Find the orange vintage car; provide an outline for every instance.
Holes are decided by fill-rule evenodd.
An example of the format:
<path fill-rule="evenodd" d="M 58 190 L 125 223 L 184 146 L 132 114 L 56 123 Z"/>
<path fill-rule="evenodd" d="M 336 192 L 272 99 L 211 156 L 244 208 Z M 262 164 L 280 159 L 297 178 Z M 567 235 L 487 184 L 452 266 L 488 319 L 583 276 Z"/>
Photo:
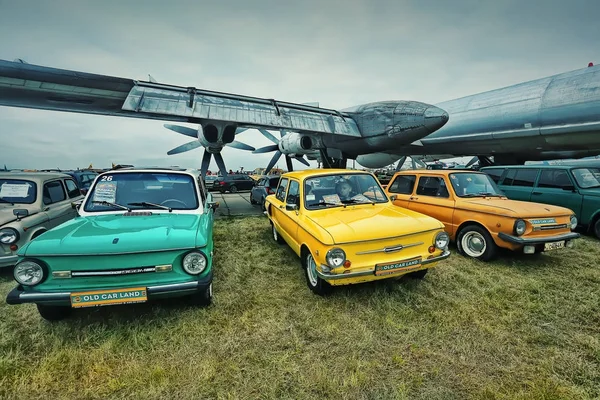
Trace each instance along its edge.
<path fill-rule="evenodd" d="M 577 219 L 574 212 L 567 208 L 538 203 L 511 200 L 506 197 L 489 176 L 482 172 L 447 170 L 404 170 L 396 173 L 385 190 L 387 194 L 396 206 L 407 208 L 436 218 L 443 223 L 447 232 L 461 254 L 485 261 L 492 259 L 500 247 L 529 254 L 573 246 L 573 239 L 581 235 L 571 231 L 577 227 Z"/>

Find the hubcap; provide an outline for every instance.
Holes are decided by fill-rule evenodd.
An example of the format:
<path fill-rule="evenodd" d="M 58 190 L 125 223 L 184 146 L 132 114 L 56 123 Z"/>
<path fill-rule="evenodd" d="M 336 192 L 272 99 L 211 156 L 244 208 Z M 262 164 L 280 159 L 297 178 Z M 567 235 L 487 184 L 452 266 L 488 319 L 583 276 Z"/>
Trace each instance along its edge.
<path fill-rule="evenodd" d="M 275 241 L 276 239 L 276 242 L 278 238 L 278 234 L 274 225 L 274 224 L 272 225 L 273 231 L 273 237 Z"/>
<path fill-rule="evenodd" d="M 464 235 L 461 241 L 462 247 L 466 254 L 472 257 L 479 257 L 484 254 L 487 247 L 487 244 L 484 237 L 478 232 L 470 231 Z"/>
<path fill-rule="evenodd" d="M 317 286 L 317 281 L 316 264 L 311 254 L 310 253 L 307 257 L 306 265 L 308 278 L 310 283 L 313 287 Z"/>

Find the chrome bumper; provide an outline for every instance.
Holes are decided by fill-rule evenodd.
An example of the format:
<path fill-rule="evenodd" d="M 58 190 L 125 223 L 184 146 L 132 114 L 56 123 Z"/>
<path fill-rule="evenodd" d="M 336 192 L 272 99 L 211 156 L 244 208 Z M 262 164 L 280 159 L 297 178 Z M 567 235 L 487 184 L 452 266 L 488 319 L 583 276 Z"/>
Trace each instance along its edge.
<path fill-rule="evenodd" d="M 352 272 L 340 274 L 334 274 L 324 273 L 318 270 L 316 271 L 318 276 L 322 279 L 327 280 L 333 280 L 350 278 L 363 276 L 370 275 L 374 275 L 376 269 L 374 268 L 368 270 L 357 272 Z M 440 256 L 429 259 L 426 259 L 421 262 L 421 265 L 424 265 L 437 262 L 448 258 L 451 254 L 449 250 L 445 250 Z"/>
<path fill-rule="evenodd" d="M 516 244 L 529 245 L 542 244 L 552 242 L 556 242 L 566 240 L 570 240 L 575 239 L 580 237 L 580 233 L 572 232 L 554 236 L 546 237 L 523 238 L 510 235 L 500 232 L 498 235 L 499 238 L 508 242 Z"/>
<path fill-rule="evenodd" d="M 16 286 L 7 296 L 6 301 L 8 304 L 39 303 L 53 302 L 66 303 L 70 304 L 71 292 L 50 292 L 42 293 L 26 292 L 22 290 L 21 286 Z M 208 288 L 212 280 L 212 272 L 207 279 L 197 281 L 162 285 L 148 286 L 146 289 L 149 298 L 154 295 L 158 295 L 181 292 L 196 291 Z"/>
<path fill-rule="evenodd" d="M 18 255 L 11 255 L 7 256 L 1 256 L 0 259 L 0 268 L 13 266 L 17 263 L 18 259 Z"/>

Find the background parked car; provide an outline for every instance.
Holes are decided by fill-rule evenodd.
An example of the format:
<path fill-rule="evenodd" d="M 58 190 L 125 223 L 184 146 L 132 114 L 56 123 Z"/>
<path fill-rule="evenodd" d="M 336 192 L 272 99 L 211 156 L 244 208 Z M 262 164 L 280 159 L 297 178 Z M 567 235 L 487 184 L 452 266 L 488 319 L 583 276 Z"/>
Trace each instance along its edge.
<path fill-rule="evenodd" d="M 74 178 L 78 185 L 80 189 L 82 194 L 86 194 L 94 180 L 98 174 L 98 173 L 92 171 L 82 170 L 75 170 L 73 171 L 64 171 L 64 173 Z"/>
<path fill-rule="evenodd" d="M 17 251 L 31 240 L 62 223 L 74 218 L 77 213 L 70 203 L 84 198 L 75 182 L 70 176 L 60 173 L 36 172 L 7 172 L 0 174 L 0 268 L 14 265 L 18 259 Z"/>
<path fill-rule="evenodd" d="M 205 186 L 207 190 L 211 190 L 214 189 L 214 182 L 217 180 L 218 176 L 216 175 L 206 175 L 204 179 Z"/>
<path fill-rule="evenodd" d="M 222 194 L 229 190 L 231 193 L 235 193 L 241 190 L 251 190 L 254 186 L 255 181 L 248 175 L 242 174 L 232 174 L 228 175 L 219 177 L 214 181 L 213 186 L 215 190 L 219 190 Z"/>
<path fill-rule="evenodd" d="M 274 194 L 279 182 L 281 175 L 270 175 L 261 177 L 256 184 L 252 189 L 250 195 L 250 200 L 251 204 L 260 204 L 262 210 L 264 208 L 266 195 Z"/>

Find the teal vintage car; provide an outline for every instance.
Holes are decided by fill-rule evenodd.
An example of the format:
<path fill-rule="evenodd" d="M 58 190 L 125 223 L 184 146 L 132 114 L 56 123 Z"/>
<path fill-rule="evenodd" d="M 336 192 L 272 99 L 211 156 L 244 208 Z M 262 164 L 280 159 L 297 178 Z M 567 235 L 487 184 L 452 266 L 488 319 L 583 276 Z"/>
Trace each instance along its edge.
<path fill-rule="evenodd" d="M 194 170 L 168 169 L 137 169 L 131 168 L 105 172 L 97 177 L 81 204 L 72 203 L 78 210 L 78 216 L 44 233 L 21 248 L 18 253 L 18 261 L 14 268 L 14 278 L 19 284 L 7 295 L 7 304 L 36 303 L 40 315 L 47 320 L 59 320 L 69 315 L 73 308 L 90 307 L 143 302 L 156 298 L 186 296 L 197 305 L 209 305 L 212 297 L 213 214 L 218 205 L 207 190 L 199 173 Z"/>

